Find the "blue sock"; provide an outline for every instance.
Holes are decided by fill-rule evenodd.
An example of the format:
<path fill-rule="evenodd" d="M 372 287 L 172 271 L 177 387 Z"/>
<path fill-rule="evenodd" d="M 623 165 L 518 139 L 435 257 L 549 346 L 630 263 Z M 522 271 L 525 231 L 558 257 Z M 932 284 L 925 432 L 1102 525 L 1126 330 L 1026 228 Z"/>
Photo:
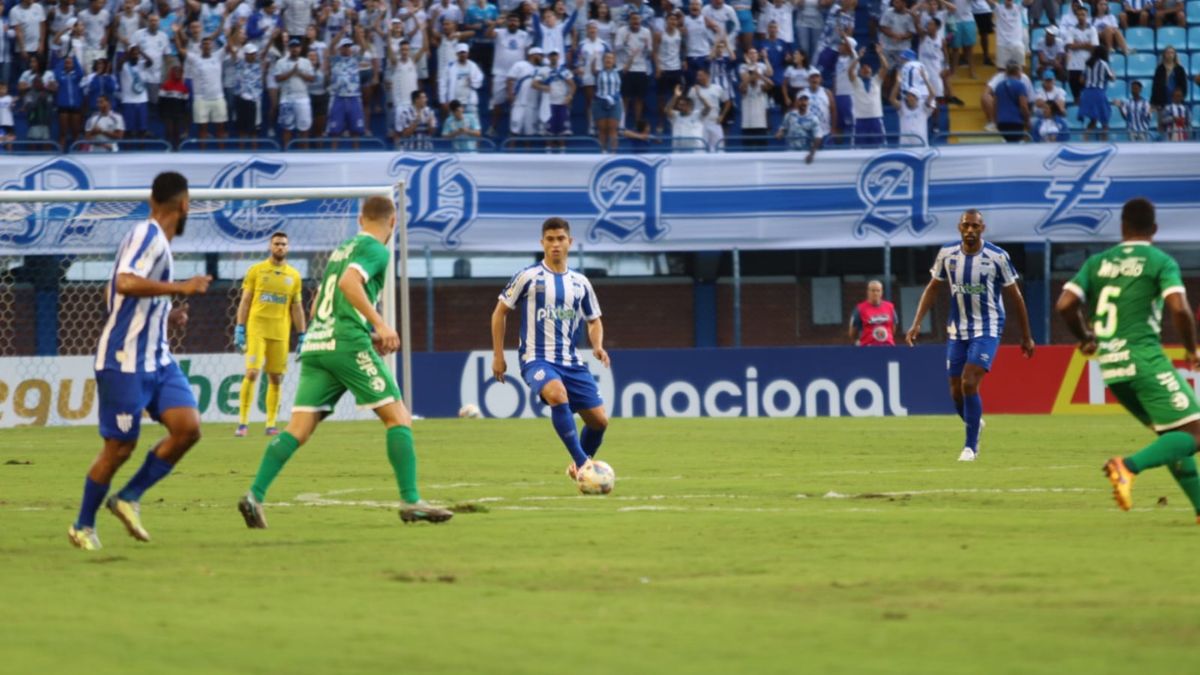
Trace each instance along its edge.
<path fill-rule="evenodd" d="M 97 483 L 89 477 L 86 478 L 80 510 L 75 525 L 76 529 L 95 526 L 95 517 L 105 498 L 109 489 L 109 485 Z"/>
<path fill-rule="evenodd" d="M 140 501 L 143 493 L 171 472 L 173 465 L 158 457 L 153 450 L 148 453 L 144 463 L 118 494 L 119 498 L 126 501 Z"/>
<path fill-rule="evenodd" d="M 965 420 L 964 409 L 964 402 L 960 399 L 954 400 L 956 410 L 958 415 L 961 419 Z"/>
<path fill-rule="evenodd" d="M 564 403 L 559 405 L 551 407 L 551 418 L 554 427 L 577 466 L 582 466 L 588 459 L 580 444 L 573 414 L 570 410 L 568 404 Z"/>
<path fill-rule="evenodd" d="M 581 446 L 585 454 L 589 457 L 594 457 L 603 441 L 605 429 L 595 430 L 585 425 L 582 430 L 580 440 Z"/>
<path fill-rule="evenodd" d="M 982 415 L 982 400 L 979 394 L 964 396 L 964 420 L 966 423 L 966 441 L 965 446 L 977 452 L 980 429 L 980 423 Z"/>

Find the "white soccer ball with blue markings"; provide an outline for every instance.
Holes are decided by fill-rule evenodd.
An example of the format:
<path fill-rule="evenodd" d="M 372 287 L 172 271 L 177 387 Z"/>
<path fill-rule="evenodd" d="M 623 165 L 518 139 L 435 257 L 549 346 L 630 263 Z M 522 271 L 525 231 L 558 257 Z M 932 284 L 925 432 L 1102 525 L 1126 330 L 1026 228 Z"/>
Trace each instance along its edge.
<path fill-rule="evenodd" d="M 461 418 L 482 418 L 482 411 L 477 405 L 469 403 L 460 408 L 457 415 Z"/>
<path fill-rule="evenodd" d="M 577 477 L 577 487 L 582 494 L 596 495 L 608 494 L 614 489 L 616 477 L 614 470 L 605 461 L 591 460 L 578 470 Z"/>

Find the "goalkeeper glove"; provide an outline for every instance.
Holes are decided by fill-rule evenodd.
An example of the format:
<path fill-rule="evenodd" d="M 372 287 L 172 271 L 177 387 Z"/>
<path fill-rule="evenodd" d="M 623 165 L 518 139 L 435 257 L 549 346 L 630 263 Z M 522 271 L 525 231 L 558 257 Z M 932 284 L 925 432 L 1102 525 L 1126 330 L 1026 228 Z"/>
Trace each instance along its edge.
<path fill-rule="evenodd" d="M 296 352 L 299 353 L 302 349 L 304 342 L 306 333 L 301 332 L 297 334 L 297 341 Z"/>
<path fill-rule="evenodd" d="M 245 325 L 237 325 L 235 328 L 234 341 L 235 345 L 239 352 L 245 352 L 247 343 L 246 334 L 246 329 Z"/>

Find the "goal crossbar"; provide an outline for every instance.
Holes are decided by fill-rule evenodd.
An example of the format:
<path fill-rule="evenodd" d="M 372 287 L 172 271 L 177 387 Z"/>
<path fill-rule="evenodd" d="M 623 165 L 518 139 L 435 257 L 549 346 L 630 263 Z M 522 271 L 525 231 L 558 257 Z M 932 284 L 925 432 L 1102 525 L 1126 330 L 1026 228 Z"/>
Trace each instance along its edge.
<path fill-rule="evenodd" d="M 411 318 L 409 308 L 408 245 L 404 183 L 400 181 L 393 184 L 361 187 L 301 187 L 221 188 L 188 188 L 189 199 L 196 201 L 279 200 L 333 199 L 362 199 L 374 196 L 384 196 L 392 199 L 396 206 L 398 225 L 388 246 L 393 253 L 389 258 L 383 292 L 388 300 L 383 303 L 383 317 L 389 325 L 395 326 L 398 317 L 400 321 L 402 387 L 404 397 L 411 412 L 413 405 L 411 330 Z M 0 203 L 75 202 L 81 201 L 104 202 L 122 202 L 149 201 L 151 189 L 133 189 L 55 190 L 0 190 Z M 397 313 L 396 290 L 396 254 L 399 250 L 400 279 L 400 294 L 405 300 L 402 309 Z M 398 371 L 395 355 L 387 357 L 394 373 Z"/>

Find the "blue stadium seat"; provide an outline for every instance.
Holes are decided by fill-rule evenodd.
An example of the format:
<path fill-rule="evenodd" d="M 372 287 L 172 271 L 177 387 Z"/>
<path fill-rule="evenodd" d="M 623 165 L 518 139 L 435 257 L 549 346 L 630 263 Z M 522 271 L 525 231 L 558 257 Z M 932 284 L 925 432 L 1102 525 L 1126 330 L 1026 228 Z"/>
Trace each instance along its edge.
<path fill-rule="evenodd" d="M 1141 82 L 1143 88 L 1142 95 L 1144 99 L 1149 99 L 1152 91 L 1153 79 L 1152 77 L 1145 77 L 1141 78 L 1129 78 L 1126 84 L 1130 83 L 1135 79 Z"/>
<path fill-rule="evenodd" d="M 1194 129 L 1200 129 L 1200 104 L 1193 107 L 1191 123 Z"/>
<path fill-rule="evenodd" d="M 1139 52 L 1128 57 L 1127 62 L 1126 75 L 1131 78 L 1153 77 L 1157 64 L 1156 54 Z M 1147 51 L 1153 51 L 1151 46 Z"/>
<path fill-rule="evenodd" d="M 1117 78 L 1124 78 L 1126 75 L 1126 58 L 1123 54 L 1117 53 L 1110 54 L 1110 66 Z"/>
<path fill-rule="evenodd" d="M 1045 28 L 1036 28 L 1032 30 L 1030 40 L 1030 49 L 1036 49 L 1037 46 L 1041 41 L 1045 33 Z"/>
<path fill-rule="evenodd" d="M 1068 125 L 1071 130 L 1080 130 L 1085 128 L 1085 124 L 1078 119 L 1078 105 L 1069 105 L 1066 110 L 1066 114 Z"/>
<path fill-rule="evenodd" d="M 1109 84 L 1106 90 L 1106 97 L 1111 101 L 1117 99 L 1123 99 L 1127 97 L 1127 85 L 1124 79 L 1117 79 Z"/>
<path fill-rule="evenodd" d="M 1194 26 L 1188 29 L 1188 49 L 1191 51 L 1200 51 L 1200 26 Z M 1196 7 L 1195 10 L 1200 14 L 1200 7 Z M 1200 5 L 1200 1 L 1192 4 Z"/>
<path fill-rule="evenodd" d="M 1109 128 L 1113 130 L 1125 130 L 1127 127 L 1127 123 L 1124 117 L 1116 107 L 1114 106 L 1111 112 L 1109 123 Z M 1125 138 L 1122 137 L 1115 140 L 1121 140 Z"/>
<path fill-rule="evenodd" d="M 1187 22 L 1189 26 L 1200 25 L 1200 1 L 1193 0 L 1186 4 L 1186 8 Z M 1198 46 L 1194 48 L 1200 48 L 1200 44 Z"/>
<path fill-rule="evenodd" d="M 1141 52 L 1154 52 L 1155 48 L 1154 30 L 1144 27 L 1131 27 L 1126 30 L 1125 35 L 1127 46 Z"/>
<path fill-rule="evenodd" d="M 1160 53 L 1168 46 L 1174 46 L 1178 52 L 1186 49 L 1187 41 L 1187 35 L 1185 29 L 1176 26 L 1164 27 L 1157 29 L 1156 40 L 1157 49 Z"/>

